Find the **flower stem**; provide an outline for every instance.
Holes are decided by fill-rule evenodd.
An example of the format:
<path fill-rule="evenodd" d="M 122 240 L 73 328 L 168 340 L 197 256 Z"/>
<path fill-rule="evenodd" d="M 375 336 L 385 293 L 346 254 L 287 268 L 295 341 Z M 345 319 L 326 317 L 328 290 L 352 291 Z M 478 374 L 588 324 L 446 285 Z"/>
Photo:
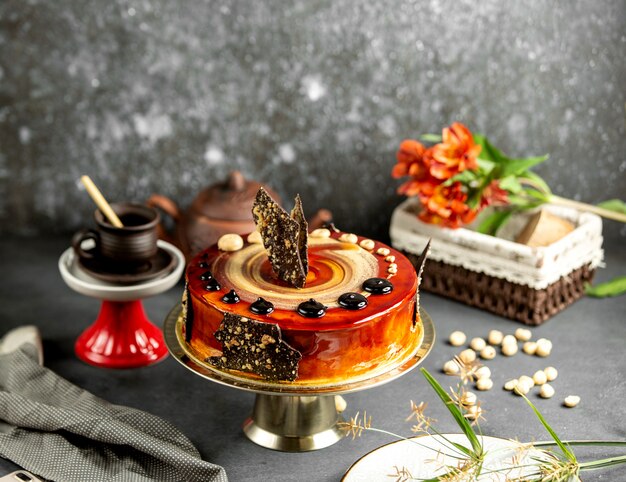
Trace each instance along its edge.
<path fill-rule="evenodd" d="M 584 203 L 560 197 L 552 194 L 548 198 L 548 203 L 574 208 L 579 210 L 596 214 L 606 218 L 626 223 L 626 214 L 624 214 L 589 204 Z"/>
<path fill-rule="evenodd" d="M 581 470 L 593 470 L 626 463 L 626 455 L 619 456 L 597 460 L 582 463 L 578 463 Z"/>

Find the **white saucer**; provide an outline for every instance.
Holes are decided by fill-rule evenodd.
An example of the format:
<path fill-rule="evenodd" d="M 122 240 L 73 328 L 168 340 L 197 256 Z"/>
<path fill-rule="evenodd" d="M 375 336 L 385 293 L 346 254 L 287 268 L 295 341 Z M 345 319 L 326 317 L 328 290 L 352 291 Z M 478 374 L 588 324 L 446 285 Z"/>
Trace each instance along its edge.
<path fill-rule="evenodd" d="M 141 299 L 161 293 L 173 287 L 179 280 L 184 270 L 186 263 L 184 256 L 180 250 L 171 244 L 160 240 L 157 243 L 159 247 L 167 251 L 174 257 L 176 261 L 172 270 L 161 277 L 130 285 L 118 285 L 99 280 L 88 275 L 80 266 L 73 248 L 68 248 L 59 259 L 58 265 L 62 278 L 69 287 L 80 294 L 100 299 L 112 301 L 128 301 Z"/>
<path fill-rule="evenodd" d="M 343 478 L 341 482 L 371 482 L 376 481 L 387 482 L 395 480 L 415 480 L 430 479 L 444 474 L 446 470 L 440 468 L 441 464 L 456 467 L 459 460 L 442 454 L 453 454 L 448 443 L 438 436 L 420 436 L 387 444 L 372 451 L 353 464 Z M 501 438 L 482 436 L 483 447 L 487 453 L 485 458 L 483 472 L 505 469 L 503 472 L 484 473 L 478 480 L 488 482 L 502 482 L 530 475 L 535 469 L 529 465 L 534 464 L 533 457 L 545 459 L 544 453 L 536 449 L 520 450 L 521 443 Z M 470 447 L 468 440 L 463 434 L 442 434 L 448 441 Z M 511 469 L 512 456 L 520 456 L 516 465 L 525 467 Z M 396 472 L 406 470 L 404 479 Z M 578 478 L 572 478 L 569 482 L 575 482 Z"/>

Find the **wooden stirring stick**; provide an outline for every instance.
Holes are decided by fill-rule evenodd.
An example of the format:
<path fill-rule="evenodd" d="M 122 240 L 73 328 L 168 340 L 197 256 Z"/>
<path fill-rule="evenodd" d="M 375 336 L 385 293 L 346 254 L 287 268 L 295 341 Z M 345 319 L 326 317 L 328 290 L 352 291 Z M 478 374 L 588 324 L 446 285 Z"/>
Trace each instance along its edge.
<path fill-rule="evenodd" d="M 88 193 L 97 206 L 113 226 L 120 228 L 124 227 L 121 221 L 99 190 L 88 175 L 83 175 L 80 180 L 86 189 Z"/>

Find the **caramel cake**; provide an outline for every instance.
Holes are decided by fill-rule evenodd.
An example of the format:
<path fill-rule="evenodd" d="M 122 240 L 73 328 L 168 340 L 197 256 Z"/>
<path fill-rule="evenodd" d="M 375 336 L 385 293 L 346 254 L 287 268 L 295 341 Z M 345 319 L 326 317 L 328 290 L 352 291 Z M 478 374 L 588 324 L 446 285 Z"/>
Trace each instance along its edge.
<path fill-rule="evenodd" d="M 260 190 L 253 210 L 258 230 L 244 239 L 236 235 L 226 235 L 216 244 L 197 255 L 187 267 L 185 292 L 183 296 L 183 334 L 186 350 L 193 359 L 212 368 L 238 376 L 280 383 L 312 385 L 333 385 L 375 376 L 402 364 L 416 352 L 422 340 L 422 328 L 419 315 L 418 276 L 414 267 L 401 253 L 381 243 L 332 229 L 317 229 L 308 236 L 299 198 L 291 215 L 275 204 L 265 191 Z"/>

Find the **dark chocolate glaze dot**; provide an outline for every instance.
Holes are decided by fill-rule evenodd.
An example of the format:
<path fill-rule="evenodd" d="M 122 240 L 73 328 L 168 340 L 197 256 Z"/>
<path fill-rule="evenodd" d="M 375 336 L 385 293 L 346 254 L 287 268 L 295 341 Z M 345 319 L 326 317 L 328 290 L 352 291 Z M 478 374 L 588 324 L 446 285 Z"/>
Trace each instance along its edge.
<path fill-rule="evenodd" d="M 221 299 L 224 303 L 231 304 L 235 304 L 240 302 L 240 298 L 239 296 L 234 289 L 231 289 L 228 293 L 224 295 Z"/>
<path fill-rule="evenodd" d="M 206 291 L 219 291 L 221 288 L 221 286 L 217 280 L 213 278 L 212 278 L 207 281 L 207 282 L 204 288 L 205 288 Z"/>
<path fill-rule="evenodd" d="M 364 290 L 370 293 L 375 294 L 389 294 L 393 289 L 393 284 L 389 280 L 382 278 L 372 278 L 365 280 L 362 286 Z"/>
<path fill-rule="evenodd" d="M 358 310 L 362 309 L 366 307 L 368 303 L 367 298 L 359 293 L 352 292 L 348 292 L 341 295 L 338 300 L 339 305 L 344 308 L 350 310 Z"/>
<path fill-rule="evenodd" d="M 297 312 L 302 316 L 309 318 L 320 318 L 325 315 L 327 307 L 321 303 L 311 298 L 310 300 L 303 302 L 298 305 Z"/>
<path fill-rule="evenodd" d="M 265 315 L 272 313 L 274 310 L 274 306 L 271 302 L 267 301 L 260 296 L 257 300 L 250 305 L 250 311 L 256 314 Z"/>
<path fill-rule="evenodd" d="M 209 266 L 209 265 L 206 261 L 202 261 L 198 263 L 198 267 L 203 268 L 208 268 Z"/>
<path fill-rule="evenodd" d="M 213 276 L 211 272 L 210 271 L 206 271 L 200 275 L 199 278 L 199 279 L 204 281 L 208 280 L 213 279 Z"/>

